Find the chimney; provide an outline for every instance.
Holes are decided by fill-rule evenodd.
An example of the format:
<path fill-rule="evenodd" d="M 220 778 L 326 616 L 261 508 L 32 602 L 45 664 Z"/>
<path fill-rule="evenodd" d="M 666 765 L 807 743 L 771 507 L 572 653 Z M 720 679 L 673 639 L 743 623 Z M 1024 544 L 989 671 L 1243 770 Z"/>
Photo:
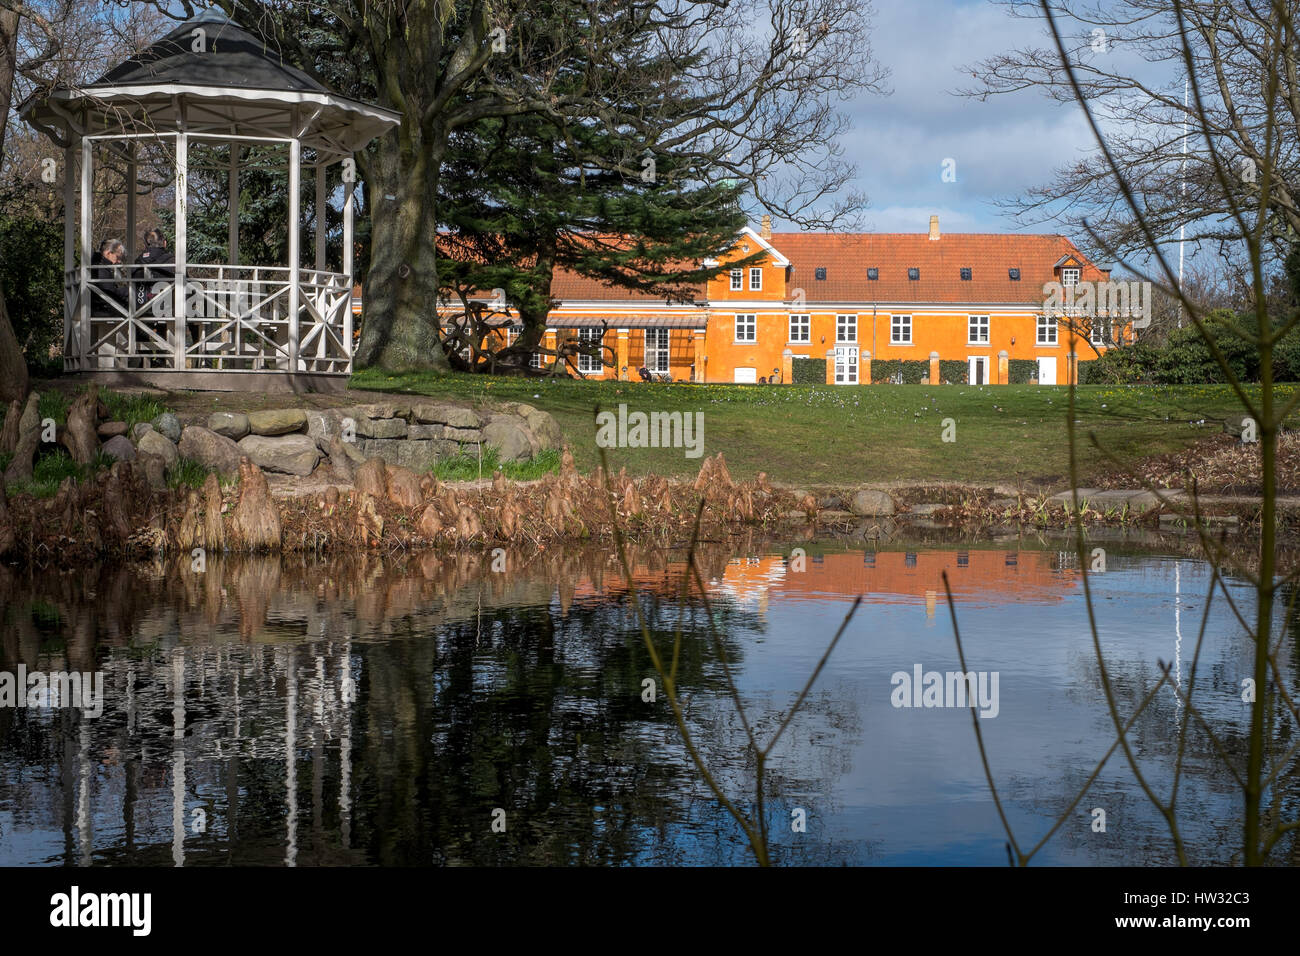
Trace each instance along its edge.
<path fill-rule="evenodd" d="M 929 240 L 936 241 L 940 239 L 939 220 L 938 215 L 931 215 L 929 223 Z"/>
<path fill-rule="evenodd" d="M 771 221 L 771 216 L 767 214 L 763 215 L 760 234 L 761 238 L 766 240 L 770 240 L 772 236 Z"/>

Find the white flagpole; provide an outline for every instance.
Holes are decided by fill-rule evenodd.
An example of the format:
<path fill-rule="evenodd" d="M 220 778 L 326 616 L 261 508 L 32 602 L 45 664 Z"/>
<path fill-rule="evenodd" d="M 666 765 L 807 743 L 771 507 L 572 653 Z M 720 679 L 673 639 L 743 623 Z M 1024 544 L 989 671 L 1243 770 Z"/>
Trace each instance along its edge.
<path fill-rule="evenodd" d="M 1180 170 L 1181 180 L 1180 187 L 1182 200 L 1180 212 L 1185 212 L 1186 181 L 1185 176 L 1187 145 L 1187 113 L 1189 90 L 1189 78 L 1185 78 L 1184 101 L 1184 116 L 1182 146 L 1182 152 L 1183 156 Z M 1184 259 L 1185 222 L 1180 224 L 1179 259 L 1179 282 L 1180 292 L 1183 285 Z M 1180 300 L 1179 309 L 1178 327 L 1181 328 L 1183 324 L 1183 306 Z"/>

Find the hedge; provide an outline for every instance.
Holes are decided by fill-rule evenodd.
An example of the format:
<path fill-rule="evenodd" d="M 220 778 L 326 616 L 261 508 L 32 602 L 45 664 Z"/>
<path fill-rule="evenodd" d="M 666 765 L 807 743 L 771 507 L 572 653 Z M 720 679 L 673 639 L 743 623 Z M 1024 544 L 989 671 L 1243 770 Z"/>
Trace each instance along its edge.
<path fill-rule="evenodd" d="M 929 360 L 884 360 L 872 359 L 871 364 L 871 380 L 873 384 L 886 384 L 896 375 L 901 373 L 903 384 L 920 384 L 928 378 L 929 372 Z"/>
<path fill-rule="evenodd" d="M 792 361 L 792 371 L 791 378 L 793 384 L 826 384 L 826 358 L 795 356 Z"/>
<path fill-rule="evenodd" d="M 1038 377 L 1038 364 L 1036 360 L 1030 359 L 1009 359 L 1008 380 L 1010 384 L 1027 384 Z"/>

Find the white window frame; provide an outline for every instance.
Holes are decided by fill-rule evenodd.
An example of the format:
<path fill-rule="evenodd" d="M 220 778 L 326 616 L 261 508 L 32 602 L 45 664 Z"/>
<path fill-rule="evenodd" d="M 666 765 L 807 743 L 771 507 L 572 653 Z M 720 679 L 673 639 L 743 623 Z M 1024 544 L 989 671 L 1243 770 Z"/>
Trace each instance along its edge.
<path fill-rule="evenodd" d="M 670 371 L 670 347 L 671 343 L 670 330 L 666 328 L 646 328 L 644 332 L 644 356 L 645 366 L 650 372 L 665 373 Z M 652 345 L 652 336 L 655 341 Z M 653 355 L 654 362 L 650 361 Z"/>
<path fill-rule="evenodd" d="M 988 345 L 990 341 L 990 317 L 986 315 L 968 315 L 968 345 Z M 978 335 L 982 331 L 982 338 Z"/>
<path fill-rule="evenodd" d="M 836 342 L 840 344 L 854 344 L 858 343 L 857 322 L 858 316 L 854 314 L 836 314 Z M 851 330 L 851 338 L 847 333 Z"/>
<path fill-rule="evenodd" d="M 756 342 L 756 313 L 737 313 L 735 317 L 734 332 L 735 330 L 735 343 L 752 344 Z"/>
<path fill-rule="evenodd" d="M 1081 269 L 1078 267 L 1066 267 L 1061 269 L 1061 283 L 1063 287 L 1071 287 L 1077 284 L 1081 278 Z"/>
<path fill-rule="evenodd" d="M 740 269 L 732 269 L 730 272 L 730 291 L 741 291 L 743 288 L 743 271 Z"/>
<path fill-rule="evenodd" d="M 603 371 L 604 366 L 601 355 L 588 355 L 584 353 L 578 353 L 578 371 L 585 374 L 599 373 Z M 603 343 L 603 330 L 599 328 L 578 328 L 578 343 L 582 346 L 586 346 Z"/>
<path fill-rule="evenodd" d="M 891 315 L 891 344 L 912 344 L 912 315 Z"/>
<path fill-rule="evenodd" d="M 1059 344 L 1058 335 L 1058 324 L 1054 317 L 1044 315 L 1038 315 L 1036 325 L 1037 331 L 1036 344 L 1042 346 L 1055 346 Z"/>
<path fill-rule="evenodd" d="M 1089 340 L 1094 345 L 1100 345 L 1104 346 L 1109 344 L 1108 333 L 1108 321 L 1100 317 L 1093 317 L 1089 333 Z"/>
<path fill-rule="evenodd" d="M 758 291 L 762 289 L 762 273 L 763 271 L 761 267 L 751 267 L 749 270 L 749 291 Z"/>
<path fill-rule="evenodd" d="M 806 344 L 811 342 L 811 327 L 810 314 L 797 313 L 789 316 L 789 343 L 795 343 Z"/>

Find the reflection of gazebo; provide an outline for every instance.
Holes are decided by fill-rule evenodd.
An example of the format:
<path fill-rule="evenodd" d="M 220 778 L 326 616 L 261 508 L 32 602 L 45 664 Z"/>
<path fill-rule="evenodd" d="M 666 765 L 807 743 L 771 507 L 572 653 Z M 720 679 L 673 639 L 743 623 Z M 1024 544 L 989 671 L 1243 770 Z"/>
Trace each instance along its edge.
<path fill-rule="evenodd" d="M 334 94 L 303 73 L 285 64 L 265 42 L 211 11 L 187 23 L 89 85 L 63 88 L 23 104 L 22 116 L 63 148 L 65 215 L 65 369 L 109 381 L 141 381 L 178 387 L 303 389 L 343 384 L 351 370 L 354 152 L 399 122 L 397 114 Z M 283 193 L 288 225 L 287 262 L 241 262 L 239 218 L 240 176 L 288 173 Z M 174 265 L 146 270 L 133 267 L 138 252 L 135 199 L 141 177 L 162 169 L 158 187 L 174 193 Z M 110 230 L 126 243 L 125 267 L 92 266 L 90 258 L 104 237 L 92 235 L 97 193 L 113 182 L 126 183 L 125 222 Z M 186 215 L 224 203 L 228 203 L 228 226 L 218 254 L 194 252 Z M 301 177 L 304 162 L 315 172 L 313 266 L 304 267 Z M 341 270 L 328 272 L 326 209 L 334 192 L 342 195 Z M 337 184 L 327 191 L 327 167 L 342 164 Z"/>

